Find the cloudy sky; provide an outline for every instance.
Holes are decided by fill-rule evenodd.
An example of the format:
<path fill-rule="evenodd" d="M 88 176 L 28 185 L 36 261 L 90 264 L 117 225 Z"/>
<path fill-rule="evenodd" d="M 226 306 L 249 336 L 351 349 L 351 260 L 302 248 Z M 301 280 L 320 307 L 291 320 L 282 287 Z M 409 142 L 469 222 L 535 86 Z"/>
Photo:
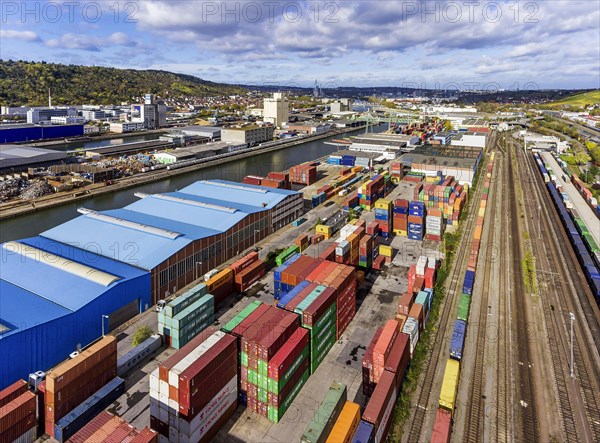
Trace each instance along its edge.
<path fill-rule="evenodd" d="M 323 86 L 399 86 L 462 89 L 600 88 L 600 0 L 486 2 L 482 1 L 343 1 L 331 2 L 307 1 L 154 1 L 97 0 L 93 1 L 19 1 L 1 0 L 0 58 L 144 69 L 161 69 L 198 76 L 208 80 L 231 83 L 311 86 L 316 78 Z"/>

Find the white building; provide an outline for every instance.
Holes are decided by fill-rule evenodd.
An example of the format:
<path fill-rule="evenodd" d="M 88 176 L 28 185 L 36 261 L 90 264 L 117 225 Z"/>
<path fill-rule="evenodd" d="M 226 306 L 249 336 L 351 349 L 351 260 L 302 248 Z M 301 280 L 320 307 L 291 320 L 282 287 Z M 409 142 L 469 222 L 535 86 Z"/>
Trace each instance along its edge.
<path fill-rule="evenodd" d="M 79 116 L 52 116 L 50 120 L 52 124 L 84 124 L 87 120 L 83 117 Z"/>
<path fill-rule="evenodd" d="M 64 108 L 34 108 L 30 109 L 27 113 L 27 123 L 37 124 L 41 122 L 50 122 L 52 117 L 73 116 L 77 116 L 77 111 L 73 108 L 62 107 Z"/>
<path fill-rule="evenodd" d="M 221 140 L 225 142 L 230 142 L 240 144 L 246 144 L 252 146 L 259 143 L 273 140 L 274 127 L 269 125 L 260 126 L 258 125 L 250 125 L 246 126 L 232 127 L 223 128 L 221 131 Z"/>
<path fill-rule="evenodd" d="M 265 98 L 263 104 L 263 120 L 266 122 L 271 123 L 277 127 L 280 127 L 289 121 L 289 105 L 287 97 L 282 93 L 274 93 L 272 98 Z"/>
<path fill-rule="evenodd" d="M 93 134 L 97 134 L 101 131 L 100 130 L 99 126 L 91 125 L 85 125 L 84 128 L 84 134 L 87 135 Z"/>
<path fill-rule="evenodd" d="M 487 133 L 463 132 L 465 133 L 460 133 L 452 137 L 450 145 L 472 147 L 485 148 L 486 143 L 487 139 Z"/>
<path fill-rule="evenodd" d="M 110 124 L 110 132 L 121 133 L 131 132 L 135 131 L 144 130 L 144 122 L 114 122 Z"/>
<path fill-rule="evenodd" d="M 333 101 L 335 102 L 330 103 L 330 112 L 335 114 L 343 112 L 347 112 L 352 111 L 352 100 L 347 98 L 343 98 L 338 101 Z"/>

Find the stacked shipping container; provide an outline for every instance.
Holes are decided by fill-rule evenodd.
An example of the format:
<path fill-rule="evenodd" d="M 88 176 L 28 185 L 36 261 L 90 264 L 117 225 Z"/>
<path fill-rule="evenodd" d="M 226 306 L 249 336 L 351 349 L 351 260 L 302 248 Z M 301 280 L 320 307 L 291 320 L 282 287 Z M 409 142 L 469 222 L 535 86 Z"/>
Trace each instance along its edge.
<path fill-rule="evenodd" d="M 409 205 L 409 201 L 404 199 L 398 199 L 394 201 L 393 214 L 393 230 L 396 235 L 405 236 L 405 238 L 408 234 L 408 223 Z"/>
<path fill-rule="evenodd" d="M 408 238 L 410 239 L 422 241 L 425 233 L 425 228 L 424 224 L 426 212 L 424 203 L 422 202 L 414 201 L 409 203 L 408 228 Z"/>
<path fill-rule="evenodd" d="M 375 220 L 379 223 L 380 235 L 384 238 L 388 238 L 393 231 L 394 227 L 393 222 L 393 204 L 390 200 L 384 199 L 379 199 L 375 204 Z"/>
<path fill-rule="evenodd" d="M 306 185 L 310 185 L 314 183 L 317 179 L 317 165 L 313 162 L 309 162 L 311 163 L 306 163 L 291 167 L 289 173 L 289 179 L 291 183 Z"/>
<path fill-rule="evenodd" d="M 346 385 L 333 382 L 325 395 L 324 399 L 319 405 L 315 414 L 306 429 L 301 438 L 301 443 L 321 443 L 325 442 L 338 418 L 347 400 L 347 392 Z"/>
<path fill-rule="evenodd" d="M 21 380 L 6 388 L 0 394 L 0 441 L 5 442 L 25 442 L 29 443 L 35 441 L 37 437 L 36 416 L 36 396 L 27 390 L 27 384 Z"/>
<path fill-rule="evenodd" d="M 158 433 L 147 428 L 140 430 L 135 428 L 120 418 L 105 411 L 103 411 L 88 423 L 79 431 L 72 436 L 67 442 L 70 443 L 101 442 L 122 442 L 127 441 L 131 443 L 158 443 Z"/>

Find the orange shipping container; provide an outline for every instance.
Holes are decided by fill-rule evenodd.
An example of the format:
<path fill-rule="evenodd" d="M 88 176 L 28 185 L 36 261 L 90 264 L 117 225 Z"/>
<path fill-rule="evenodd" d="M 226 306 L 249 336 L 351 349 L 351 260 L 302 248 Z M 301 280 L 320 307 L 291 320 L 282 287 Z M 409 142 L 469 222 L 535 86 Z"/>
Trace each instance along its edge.
<path fill-rule="evenodd" d="M 358 404 L 348 401 L 347 400 L 326 441 L 328 443 L 347 443 L 351 442 L 360 420 L 360 407 Z"/>

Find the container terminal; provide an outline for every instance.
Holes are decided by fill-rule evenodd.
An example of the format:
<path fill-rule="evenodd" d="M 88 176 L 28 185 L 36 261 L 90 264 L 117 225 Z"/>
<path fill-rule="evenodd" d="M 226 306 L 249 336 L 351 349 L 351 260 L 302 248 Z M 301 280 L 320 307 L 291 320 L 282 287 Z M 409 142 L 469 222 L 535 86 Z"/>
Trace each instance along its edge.
<path fill-rule="evenodd" d="M 296 441 L 448 441 L 452 438 L 533 439 L 555 434 L 586 440 L 596 434 L 598 371 L 598 331 L 599 264 L 594 262 L 594 236 L 582 232 L 586 224 L 575 211 L 563 210 L 556 177 L 545 182 L 550 162 L 519 147 L 518 142 L 492 133 L 484 149 L 443 152 L 433 147 L 391 161 L 372 153 L 342 152 L 263 177 L 247 176 L 242 183 L 206 179 L 174 192 L 135 195 L 140 200 L 121 209 L 99 211 L 80 207 L 80 216 L 31 238 L 3 243 L 1 353 L 12 363 L 2 365 L 0 399 L 1 433 L 32 442 L 39 436 L 59 441 Z M 576 370 L 581 389 L 558 391 L 560 402 L 580 401 L 591 411 L 589 420 L 572 407 L 572 416 L 544 416 L 537 397 L 553 387 L 536 386 L 536 374 L 548 359 L 560 387 L 567 381 L 556 358 L 530 342 L 532 330 L 524 333 L 528 305 L 545 301 L 524 299 L 520 294 L 539 291 L 544 281 L 525 281 L 490 255 L 528 261 L 517 236 L 504 231 L 522 223 L 531 231 L 529 246 L 539 254 L 543 230 L 562 230 L 572 248 L 571 256 L 547 265 L 582 268 L 581 279 L 572 271 L 573 298 L 569 302 L 577 317 Z M 536 197 L 550 202 L 543 227 L 518 214 L 523 192 L 514 169 L 529 168 L 536 182 Z M 502 321 L 504 346 L 489 338 L 490 316 Z M 130 344 L 137 330 L 146 324 L 154 334 L 137 347 Z M 497 426 L 487 427 L 481 411 L 494 405 Z M 504 387 L 520 384 L 521 407 Z M 513 324 L 508 320 L 509 298 L 514 299 L 518 313 Z M 398 412 L 408 402 L 409 419 L 404 423 Z M 564 341 L 556 320 L 551 338 Z M 497 197 L 509 183 L 509 200 Z M 559 298 L 560 288 L 546 289 Z M 544 306 L 539 315 L 551 316 Z M 529 216 L 533 206 L 523 208 Z"/>

